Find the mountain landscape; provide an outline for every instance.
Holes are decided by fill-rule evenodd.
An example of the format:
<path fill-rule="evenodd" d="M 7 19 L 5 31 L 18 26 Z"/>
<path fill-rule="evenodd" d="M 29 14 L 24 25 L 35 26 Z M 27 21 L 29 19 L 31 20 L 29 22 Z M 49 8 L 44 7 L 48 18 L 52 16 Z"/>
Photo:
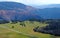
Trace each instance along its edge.
<path fill-rule="evenodd" d="M 36 8 L 26 5 L 20 3 L 12 2 L 0 2 L 0 19 L 3 20 L 3 19 L 9 21 L 14 20 L 21 21 L 28 20 L 33 18 L 37 20 L 46 19 L 60 19 L 59 15 L 60 13 L 59 3 L 58 5 L 52 5 L 44 6 L 45 8 L 44 9 L 40 9 Z"/>
<path fill-rule="evenodd" d="M 41 15 L 41 17 L 43 17 L 44 19 L 50 19 L 50 21 L 47 26 L 44 27 L 39 27 L 38 25 L 36 28 L 33 29 L 35 32 L 41 32 L 42 33 L 50 34 L 55 36 L 60 36 L 60 33 L 59 32 L 60 32 L 60 21 L 58 21 L 58 20 L 60 20 L 60 4 L 44 5 L 43 6 L 40 6 L 40 8 L 39 7 L 35 7 L 39 9 L 41 9 L 39 11 Z M 55 20 L 54 19 L 55 19 Z M 57 21 L 56 21 L 57 20 Z"/>
<path fill-rule="evenodd" d="M 60 15 L 59 17 L 60 12 L 60 8 L 47 8 L 43 9 L 40 9 L 41 18 L 42 17 L 45 19 L 60 19 Z"/>
<path fill-rule="evenodd" d="M 33 5 L 32 6 L 38 9 L 39 9 L 39 13 L 42 18 L 45 19 L 60 19 L 60 15 L 59 17 L 60 11 L 60 4 L 51 4 L 49 5 L 43 5 L 39 6 Z"/>
<path fill-rule="evenodd" d="M 33 18 L 37 19 L 41 19 L 40 15 L 38 15 L 38 9 L 34 8 L 30 6 L 25 5 L 20 3 L 12 2 L 0 2 L 0 20 L 2 20 L 13 21 L 11 20 L 15 21 L 13 20 L 18 21 L 23 21 L 28 20 Z"/>
<path fill-rule="evenodd" d="M 60 30 L 60 4 L 44 5 L 39 7 L 33 6 L 23 5 L 25 4 L 14 2 L 0 2 L 0 28 L 1 26 L 0 31 L 1 29 L 0 34 L 0 38 L 55 38 L 55 36 L 59 36 L 59 38 L 60 38 L 60 32 L 59 34 Z M 16 23 L 9 23 L 11 22 L 18 22 Z"/>

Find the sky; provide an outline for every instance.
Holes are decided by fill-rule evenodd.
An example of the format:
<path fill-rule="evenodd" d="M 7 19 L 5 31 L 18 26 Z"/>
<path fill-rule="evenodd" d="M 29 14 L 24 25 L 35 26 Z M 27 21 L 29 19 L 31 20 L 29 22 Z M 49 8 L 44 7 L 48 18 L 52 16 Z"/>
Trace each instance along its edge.
<path fill-rule="evenodd" d="M 60 4 L 60 0 L 0 0 L 0 2 L 3 1 L 10 1 L 22 3 L 28 5 L 42 5 L 53 4 Z"/>

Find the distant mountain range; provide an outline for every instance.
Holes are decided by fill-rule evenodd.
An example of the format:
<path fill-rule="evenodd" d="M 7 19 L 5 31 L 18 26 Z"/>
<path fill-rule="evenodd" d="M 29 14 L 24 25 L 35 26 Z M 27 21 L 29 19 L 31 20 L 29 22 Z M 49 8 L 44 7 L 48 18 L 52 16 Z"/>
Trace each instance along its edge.
<path fill-rule="evenodd" d="M 60 4 L 51 4 L 47 5 L 39 5 L 41 6 L 35 5 L 30 5 L 32 6 L 39 9 L 51 8 L 60 8 Z"/>
<path fill-rule="evenodd" d="M 25 5 L 20 3 L 12 2 L 0 2 L 0 20 L 4 20 L 11 21 L 11 20 L 16 21 L 23 21 L 31 19 L 40 20 L 41 18 L 39 14 L 38 16 L 38 9 L 35 8 L 30 6 Z"/>
<path fill-rule="evenodd" d="M 44 9 L 40 9 L 40 12 L 39 10 L 41 17 L 43 17 L 45 19 L 60 19 L 60 8 L 46 8 Z"/>
<path fill-rule="evenodd" d="M 60 4 L 50 4 L 52 5 L 48 5 L 36 6 L 32 6 L 39 9 L 40 15 L 42 18 L 47 19 L 60 19 Z"/>
<path fill-rule="evenodd" d="M 5 20 L 9 21 L 13 20 L 14 21 L 20 21 L 31 20 L 35 20 L 48 19 L 60 19 L 60 4 L 56 4 L 45 6 L 46 5 L 42 6 L 43 9 L 40 9 L 41 7 L 38 9 L 39 8 L 36 8 L 32 6 L 25 5 L 20 3 L 14 2 L 0 2 L 0 20 Z"/>

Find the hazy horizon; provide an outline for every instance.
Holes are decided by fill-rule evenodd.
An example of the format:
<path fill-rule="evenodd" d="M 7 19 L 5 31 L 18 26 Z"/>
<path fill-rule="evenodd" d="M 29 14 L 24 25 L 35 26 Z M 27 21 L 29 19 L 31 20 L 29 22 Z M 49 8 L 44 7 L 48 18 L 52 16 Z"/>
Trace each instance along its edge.
<path fill-rule="evenodd" d="M 60 4 L 60 0 L 0 0 L 0 2 L 3 1 L 9 1 L 22 3 L 28 5 L 38 5 L 36 6 L 43 5 L 54 4 Z"/>

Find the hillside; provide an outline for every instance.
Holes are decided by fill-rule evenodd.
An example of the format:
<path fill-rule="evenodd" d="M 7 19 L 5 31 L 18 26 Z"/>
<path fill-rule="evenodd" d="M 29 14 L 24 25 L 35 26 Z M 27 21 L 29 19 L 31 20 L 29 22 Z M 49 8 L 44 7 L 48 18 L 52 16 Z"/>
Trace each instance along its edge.
<path fill-rule="evenodd" d="M 49 25 L 45 23 L 48 21 L 49 22 L 55 21 L 56 19 L 60 19 L 60 8 L 55 8 L 54 6 L 53 8 L 38 9 L 30 6 L 32 6 L 24 5 L 25 4 L 17 3 L 17 2 L 0 2 L 0 38 L 54 38 L 55 37 L 56 38 L 56 36 L 53 36 L 53 35 L 56 35 L 59 34 L 59 36 L 60 36 L 60 33 L 59 32 L 60 32 L 60 24 L 58 23 L 57 24 L 54 22 L 50 24 Z M 11 20 L 13 23 L 11 23 Z M 42 22 L 40 22 L 41 20 Z M 15 24 L 14 22 L 16 22 Z M 46 25 L 48 25 L 47 27 Z M 38 27 L 40 27 L 38 28 Z M 38 33 L 38 32 L 40 32 Z M 53 34 L 51 35 L 51 34 Z M 46 20 L 45 19 L 46 19 Z M 52 20 L 53 19 L 53 20 Z M 54 19 L 55 19 L 55 20 Z M 45 20 L 45 21 L 44 20 Z M 59 20 L 58 20 L 59 21 Z M 46 22 L 45 21 L 46 21 Z M 10 23 L 9 23 L 10 22 Z M 1 24 L 2 23 L 2 24 Z M 3 23 L 4 23 L 4 24 Z M 5 24 L 6 23 L 6 24 Z M 37 28 L 36 28 L 37 27 Z M 58 30 L 57 30 L 58 29 Z M 60 37 L 59 38 L 60 38 Z"/>
<path fill-rule="evenodd" d="M 60 8 L 44 8 L 46 9 L 41 9 L 39 10 L 41 17 L 43 17 L 45 19 L 60 19 Z"/>
<path fill-rule="evenodd" d="M 59 13 L 60 15 L 60 4 L 50 4 L 48 5 L 39 5 L 41 6 L 35 5 L 31 5 L 34 7 L 38 9 L 39 9 L 39 12 L 41 13 L 39 13 L 42 18 L 45 19 L 60 19 L 59 15 L 60 17 Z"/>
<path fill-rule="evenodd" d="M 24 21 L 25 26 L 21 25 L 20 26 L 21 22 L 19 22 L 15 24 L 8 23 L 6 24 L 0 24 L 0 32 L 3 32 L 1 33 L 0 34 L 3 34 L 1 35 L 0 36 L 3 38 L 3 37 L 14 38 L 51 38 L 52 35 L 48 34 L 38 33 L 39 32 L 34 32 L 33 29 L 34 28 L 38 26 L 42 27 L 48 25 L 43 23 L 37 22 L 36 21 L 32 23 L 29 21 Z M 11 27 L 14 26 L 14 28 Z M 6 32 L 5 30 L 6 28 Z"/>
<path fill-rule="evenodd" d="M 23 21 L 28 20 L 34 18 L 37 20 L 40 20 L 41 18 L 39 14 L 38 16 L 38 9 L 34 8 L 30 6 L 25 5 L 20 3 L 12 2 L 0 2 L 0 20 L 11 21 Z"/>

